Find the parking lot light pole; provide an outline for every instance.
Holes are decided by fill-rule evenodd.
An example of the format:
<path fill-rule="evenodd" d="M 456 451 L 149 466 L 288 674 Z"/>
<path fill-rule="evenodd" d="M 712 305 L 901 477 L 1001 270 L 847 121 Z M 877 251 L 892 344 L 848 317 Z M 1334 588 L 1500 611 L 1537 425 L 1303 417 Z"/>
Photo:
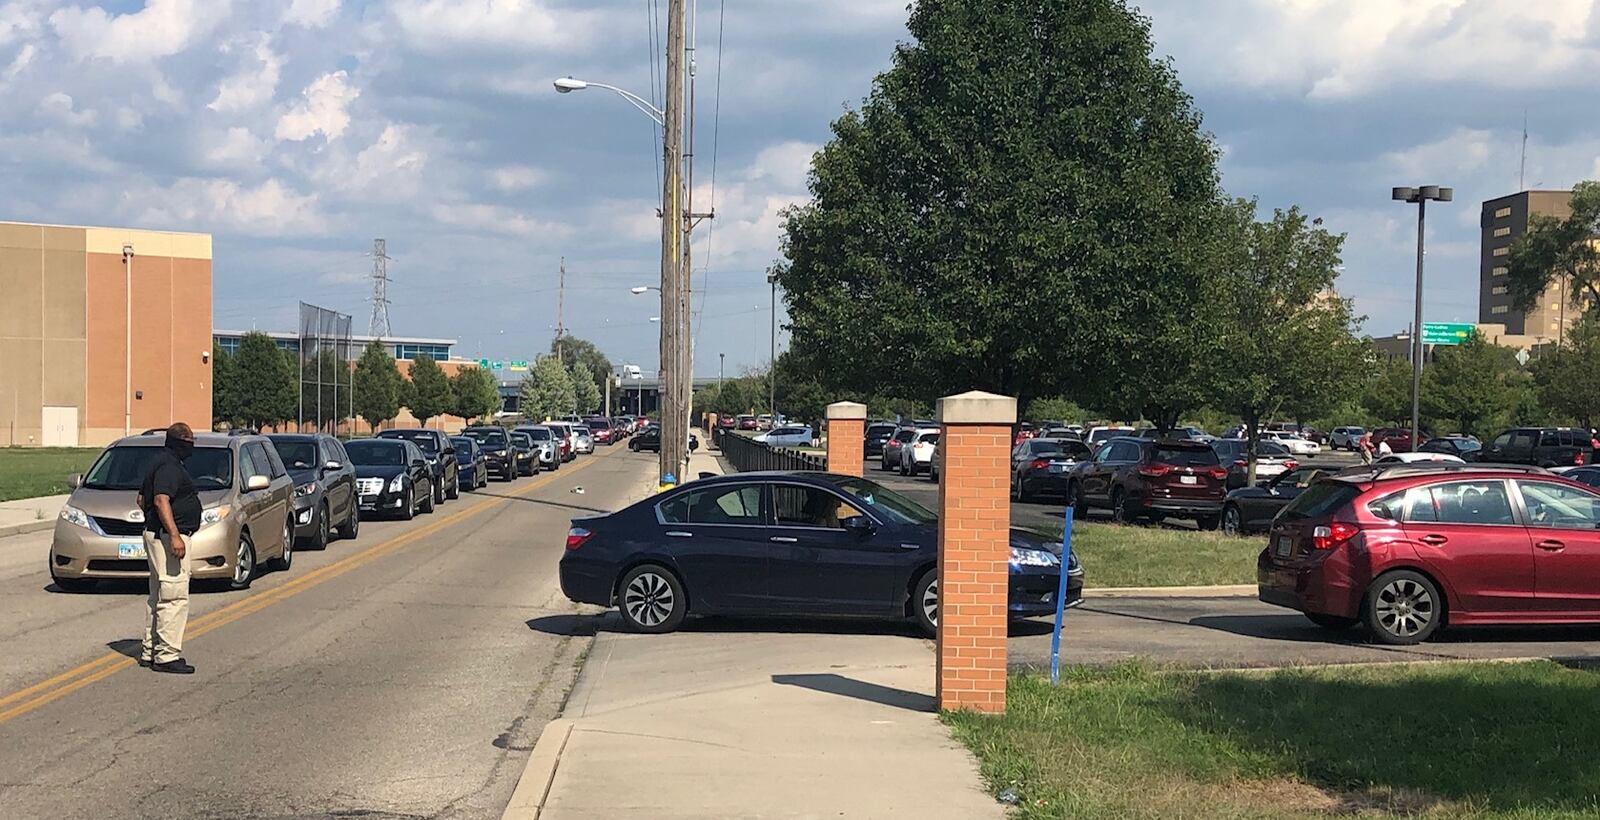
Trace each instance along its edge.
<path fill-rule="evenodd" d="M 1412 406 L 1410 439 L 1411 451 L 1416 452 L 1419 446 L 1420 432 L 1420 395 L 1423 353 L 1423 300 L 1425 225 L 1426 202 L 1430 201 L 1449 202 L 1453 200 L 1453 188 L 1434 185 L 1417 187 L 1396 187 L 1392 189 L 1392 200 L 1418 204 L 1416 271 L 1414 319 L 1412 330 Z"/>
<path fill-rule="evenodd" d="M 776 362 L 776 289 L 778 278 L 776 272 L 768 274 L 767 279 L 771 288 L 770 306 L 771 316 L 770 320 L 769 361 L 769 412 L 776 423 L 777 416 L 775 406 Z"/>

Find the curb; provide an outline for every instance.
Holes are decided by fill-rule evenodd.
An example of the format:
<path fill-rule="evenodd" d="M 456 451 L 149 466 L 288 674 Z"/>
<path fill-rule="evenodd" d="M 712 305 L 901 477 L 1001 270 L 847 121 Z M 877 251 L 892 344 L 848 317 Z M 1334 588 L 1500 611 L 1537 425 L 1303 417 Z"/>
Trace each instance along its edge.
<path fill-rule="evenodd" d="M 55 524 L 55 516 L 47 519 L 20 524 L 0 526 L 0 538 L 37 532 L 53 528 Z"/>
<path fill-rule="evenodd" d="M 1085 588 L 1082 593 L 1084 598 L 1126 598 L 1141 597 L 1198 598 L 1255 597 L 1259 591 L 1255 584 L 1243 585 L 1145 587 Z"/>
<path fill-rule="evenodd" d="M 550 721 L 542 732 L 530 756 L 509 803 L 502 815 L 502 820 L 537 820 L 547 797 L 563 752 L 574 727 L 574 721 L 564 718 L 557 718 Z"/>

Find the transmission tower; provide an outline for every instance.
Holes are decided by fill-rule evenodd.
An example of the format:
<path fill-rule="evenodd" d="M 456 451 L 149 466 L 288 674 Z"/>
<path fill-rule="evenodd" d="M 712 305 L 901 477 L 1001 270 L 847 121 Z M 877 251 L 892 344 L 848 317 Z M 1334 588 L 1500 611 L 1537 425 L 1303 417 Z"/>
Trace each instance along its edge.
<path fill-rule="evenodd" d="M 389 259 L 386 254 L 386 241 L 381 238 L 374 240 L 372 283 L 372 311 L 368 334 L 375 338 L 387 338 L 390 334 L 390 325 L 388 311 L 387 285 L 389 281 L 386 271 L 386 264 Z"/>

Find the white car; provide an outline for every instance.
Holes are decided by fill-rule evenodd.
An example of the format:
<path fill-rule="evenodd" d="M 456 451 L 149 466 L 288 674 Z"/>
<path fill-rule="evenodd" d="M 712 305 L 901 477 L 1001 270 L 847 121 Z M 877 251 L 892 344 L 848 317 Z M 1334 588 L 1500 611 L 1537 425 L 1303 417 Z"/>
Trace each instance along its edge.
<path fill-rule="evenodd" d="M 811 445 L 813 438 L 813 432 L 809 426 L 790 425 L 776 427 L 769 431 L 760 434 L 754 437 L 754 441 L 773 447 L 806 447 Z"/>
<path fill-rule="evenodd" d="M 1428 452 L 1404 452 L 1387 455 L 1377 459 L 1374 463 L 1380 465 L 1422 463 L 1465 463 L 1464 460 L 1454 455 Z"/>
<path fill-rule="evenodd" d="M 1111 438 L 1136 435 L 1135 428 L 1124 426 L 1094 426 L 1082 440 L 1092 449 L 1097 448 Z"/>
<path fill-rule="evenodd" d="M 592 454 L 594 451 L 594 443 L 591 430 L 585 426 L 577 426 L 571 428 L 575 434 L 573 442 L 575 452 L 583 454 Z"/>
<path fill-rule="evenodd" d="M 899 473 L 904 476 L 913 476 L 929 470 L 940 435 L 940 429 L 922 429 L 917 432 L 910 441 L 903 445 L 899 466 Z"/>
<path fill-rule="evenodd" d="M 1290 431 L 1266 431 L 1261 434 L 1261 440 L 1275 441 L 1294 455 L 1301 456 L 1313 456 L 1321 454 L 1321 447 L 1316 442 L 1307 440 Z"/>

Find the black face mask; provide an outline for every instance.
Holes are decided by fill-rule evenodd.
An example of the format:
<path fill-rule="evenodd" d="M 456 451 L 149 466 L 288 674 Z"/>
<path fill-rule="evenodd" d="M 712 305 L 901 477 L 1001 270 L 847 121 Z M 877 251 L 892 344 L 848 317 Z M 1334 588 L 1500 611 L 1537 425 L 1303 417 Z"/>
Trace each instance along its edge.
<path fill-rule="evenodd" d="M 187 460 L 193 452 L 194 446 L 193 441 L 169 437 L 165 443 L 166 448 L 170 450 L 177 459 L 181 461 Z"/>

